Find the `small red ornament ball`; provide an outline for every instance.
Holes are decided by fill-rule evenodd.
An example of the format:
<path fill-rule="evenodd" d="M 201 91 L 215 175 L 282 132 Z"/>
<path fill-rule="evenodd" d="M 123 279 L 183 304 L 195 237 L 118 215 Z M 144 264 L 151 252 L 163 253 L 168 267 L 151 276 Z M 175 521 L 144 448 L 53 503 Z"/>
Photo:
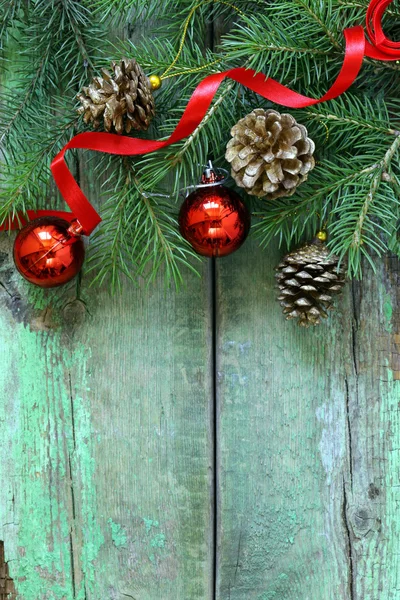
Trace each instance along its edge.
<path fill-rule="evenodd" d="M 17 269 L 24 278 L 35 285 L 45 288 L 56 287 L 69 281 L 78 274 L 83 264 L 85 252 L 82 239 L 78 232 L 80 227 L 76 222 L 72 224 L 61 218 L 49 216 L 39 218 L 30 222 L 18 233 L 14 245 L 14 259 Z"/>
<path fill-rule="evenodd" d="M 239 248 L 247 237 L 250 227 L 250 213 L 236 192 L 222 185 L 212 185 L 198 188 L 187 197 L 181 207 L 179 218 L 179 222 L 181 234 L 192 246 L 198 254 L 209 257 L 221 257 L 231 254 Z"/>

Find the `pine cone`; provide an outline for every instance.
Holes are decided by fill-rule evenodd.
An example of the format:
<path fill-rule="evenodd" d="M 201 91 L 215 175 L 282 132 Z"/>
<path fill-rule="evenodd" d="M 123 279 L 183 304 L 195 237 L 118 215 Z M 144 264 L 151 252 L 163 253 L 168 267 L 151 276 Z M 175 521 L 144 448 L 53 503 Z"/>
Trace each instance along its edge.
<path fill-rule="evenodd" d="M 139 64 L 134 59 L 128 60 L 124 59 L 120 63 L 112 62 L 112 74 L 102 68 L 102 77 L 94 77 L 90 85 L 84 89 L 77 97 L 83 105 L 78 108 L 78 113 L 83 114 L 85 123 L 93 122 L 93 128 L 98 128 L 103 117 L 105 130 L 109 132 L 114 128 L 116 132 L 120 134 L 124 131 L 129 134 L 132 129 L 139 130 L 145 130 L 149 127 L 151 120 L 155 113 L 155 105 L 149 81 Z"/>
<path fill-rule="evenodd" d="M 313 155 L 316 146 L 313 141 L 307 137 L 307 129 L 302 125 L 298 124 L 290 114 L 281 114 L 274 110 L 256 109 L 239 121 L 231 130 L 232 139 L 228 142 L 225 156 L 227 161 L 231 163 L 231 173 L 238 186 L 244 188 L 248 194 L 266 198 L 272 200 L 279 197 L 291 196 L 296 190 L 297 186 L 307 179 L 309 173 L 315 165 Z"/>
<path fill-rule="evenodd" d="M 300 326 L 308 327 L 312 325 L 319 325 L 320 319 L 328 317 L 327 310 L 333 309 L 332 302 L 332 296 L 341 292 L 345 282 L 345 275 L 343 267 L 338 268 L 339 259 L 336 255 L 331 255 L 325 244 L 316 238 L 311 242 L 288 254 L 278 266 L 276 276 L 280 293 L 279 300 L 287 319 L 298 318 Z"/>

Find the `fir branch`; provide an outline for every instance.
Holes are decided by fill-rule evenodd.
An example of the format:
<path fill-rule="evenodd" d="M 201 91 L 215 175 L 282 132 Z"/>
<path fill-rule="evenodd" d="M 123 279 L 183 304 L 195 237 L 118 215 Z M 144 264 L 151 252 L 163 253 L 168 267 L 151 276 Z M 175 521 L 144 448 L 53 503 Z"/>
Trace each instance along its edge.
<path fill-rule="evenodd" d="M 320 122 L 333 121 L 342 126 L 348 125 L 363 129 L 367 129 L 378 133 L 390 135 L 398 135 L 398 131 L 389 127 L 382 126 L 371 123 L 355 117 L 350 118 L 327 112 L 309 110 L 306 114 L 310 118 Z"/>
<path fill-rule="evenodd" d="M 92 7 L 93 13 L 98 16 L 101 22 L 107 22 L 111 26 L 116 26 L 127 23 L 134 22 L 140 19 L 150 19 L 154 14 L 158 12 L 162 13 L 166 7 L 166 1 L 161 0 L 153 4 L 147 0 L 92 0 Z"/>
<path fill-rule="evenodd" d="M 57 153 L 70 137 L 77 122 L 77 118 L 60 127 L 45 141 L 41 138 L 38 144 L 33 144 L 36 149 L 26 153 L 22 160 L 11 163 L 7 169 L 3 169 L 3 179 L 0 194 L 0 223 L 5 222 L 10 216 L 14 217 L 20 211 L 24 213 L 30 208 L 37 208 L 41 200 L 38 186 L 42 186 L 43 190 L 46 190 L 49 171 L 48 161 Z M 26 205 L 26 199 L 30 199 L 30 206 Z"/>
<path fill-rule="evenodd" d="M 323 21 L 322 16 L 318 13 L 322 7 L 324 8 L 323 12 L 323 16 L 327 16 L 328 13 L 331 12 L 332 6 L 331 0 L 326 0 L 322 3 L 318 0 L 293 0 L 298 5 L 311 16 L 320 27 L 325 34 L 329 39 L 334 47 L 339 50 L 341 49 L 341 45 L 336 38 L 333 32 L 331 31 L 326 22 Z"/>
<path fill-rule="evenodd" d="M 66 87 L 74 89 L 74 93 L 79 90 L 80 80 L 83 75 L 87 76 L 86 68 L 94 63 L 91 57 L 94 47 L 102 36 L 101 31 L 90 23 L 90 13 L 85 2 L 76 2 L 76 0 L 36 0 L 27 4 L 27 9 L 24 13 L 24 19 L 18 23 L 18 52 L 14 53 L 14 48 L 11 44 L 10 51 L 12 57 L 13 69 L 18 71 L 24 76 L 19 85 L 13 88 L 14 102 L 3 103 L 2 112 L 7 115 L 7 119 L 2 116 L 2 121 L 7 123 L 0 133 L 2 143 L 15 130 L 18 135 L 24 124 L 24 113 L 27 107 L 34 106 L 36 102 L 43 103 L 43 98 L 55 93 L 62 87 L 60 77 L 67 81 Z M 77 72 L 80 61 L 77 60 L 76 51 L 80 54 L 85 71 Z M 90 40 L 91 48 L 87 47 L 86 40 Z M 32 44 L 36 49 L 32 53 Z"/>
<path fill-rule="evenodd" d="M 381 161 L 376 165 L 374 177 L 372 178 L 369 192 L 362 207 L 353 236 L 351 246 L 354 248 L 358 249 L 363 242 L 363 233 L 366 217 L 370 209 L 371 204 L 374 200 L 382 179 L 382 173 L 388 170 L 394 156 L 400 147 L 400 132 L 396 132 L 396 138 Z"/>
<path fill-rule="evenodd" d="M 170 158 L 172 166 L 175 166 L 182 163 L 183 156 L 187 153 L 190 147 L 197 142 L 199 136 L 218 110 L 221 105 L 225 102 L 227 97 L 235 86 L 235 82 L 230 80 L 218 94 L 217 98 L 209 109 L 201 122 L 191 134 L 184 141 L 180 149 Z"/>
<path fill-rule="evenodd" d="M 23 6 L 23 0 L 0 0 L 0 50 L 2 50 L 4 46 L 4 37 L 8 30 L 14 27 Z"/>
<path fill-rule="evenodd" d="M 127 158 L 119 161 L 117 178 L 115 178 L 115 163 L 113 159 L 114 171 L 106 182 L 106 186 L 112 185 L 115 191 L 109 198 L 102 211 L 104 217 L 102 225 L 94 235 L 90 260 L 90 270 L 96 270 L 94 282 L 101 282 L 110 277 L 112 290 L 116 291 L 121 285 L 121 273 L 135 281 L 141 276 L 153 281 L 162 267 L 164 267 L 166 283 L 179 287 L 183 280 L 182 266 L 198 274 L 192 263 L 199 258 L 179 234 L 177 220 L 171 205 L 164 200 L 165 194 L 145 190 L 132 163 Z"/>
<path fill-rule="evenodd" d="M 357 2 L 353 0 L 336 0 L 339 5 L 348 9 L 355 8 L 360 9 L 362 15 L 364 15 L 368 7 L 369 0 L 365 0 L 364 2 Z M 386 8 L 386 14 L 391 17 L 398 19 L 400 19 L 400 12 L 394 8 L 390 6 Z"/>
<path fill-rule="evenodd" d="M 88 26 L 90 17 L 89 11 L 82 5 L 82 12 L 80 13 L 73 10 L 75 7 L 75 3 L 70 4 L 70 0 L 61 0 L 67 18 L 75 39 L 77 48 L 78 48 L 83 60 L 84 65 L 89 67 L 94 71 L 94 66 L 90 56 L 90 52 L 86 46 L 81 29 L 80 29 L 78 24 L 80 23 L 82 27 Z"/>
<path fill-rule="evenodd" d="M 39 81 L 47 58 L 49 57 L 50 45 L 47 45 L 45 51 L 42 56 L 35 74 L 28 85 L 26 89 L 22 94 L 22 98 L 18 103 L 11 117 L 2 129 L 0 129 L 0 146 L 5 143 L 6 138 L 12 131 L 15 123 L 22 113 L 28 103 L 31 99 L 36 89 L 36 87 Z"/>

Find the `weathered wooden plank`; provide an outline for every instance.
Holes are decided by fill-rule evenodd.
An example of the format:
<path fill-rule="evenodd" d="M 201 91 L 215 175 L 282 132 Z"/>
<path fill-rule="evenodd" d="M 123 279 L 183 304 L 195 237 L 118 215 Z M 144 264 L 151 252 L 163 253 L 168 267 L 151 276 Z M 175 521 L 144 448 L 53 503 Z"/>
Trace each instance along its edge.
<path fill-rule="evenodd" d="M 353 569 L 353 597 L 357 600 L 397 600 L 400 596 L 400 567 L 399 554 L 400 532 L 399 512 L 400 498 L 400 422 L 399 417 L 400 399 L 399 334 L 400 324 L 399 301 L 399 260 L 390 257 L 381 262 L 376 275 L 369 271 L 361 285 L 353 285 L 352 303 L 353 317 L 352 342 L 353 354 L 348 366 L 348 406 L 351 437 L 351 476 L 348 487 L 349 550 Z"/>
<path fill-rule="evenodd" d="M 226 600 L 325 600 L 333 598 L 350 599 L 352 588 L 352 564 L 348 553 L 350 529 L 348 509 L 350 478 L 348 444 L 349 430 L 346 379 L 352 367 L 351 312 L 348 292 L 343 298 L 340 311 L 333 315 L 328 325 L 306 331 L 283 319 L 275 296 L 273 267 L 279 262 L 279 252 L 272 248 L 266 254 L 249 241 L 238 253 L 218 263 L 218 455 L 218 598 Z"/>
<path fill-rule="evenodd" d="M 5 541 L 6 558 L 21 600 L 131 598 L 145 600 L 186 598 L 201 599 L 210 598 L 212 563 L 212 475 L 210 350 L 207 287 L 190 278 L 187 291 L 178 294 L 164 290 L 163 283 L 150 289 L 125 287 L 121 295 L 111 298 L 105 291 L 85 290 L 86 308 L 73 292 L 58 303 L 60 307 L 40 311 L 27 302 L 27 290 L 10 265 L 10 243 L 4 234 L 1 239 L 0 296 L 0 390 L 0 433 L 2 444 L 0 467 L 0 539 Z"/>

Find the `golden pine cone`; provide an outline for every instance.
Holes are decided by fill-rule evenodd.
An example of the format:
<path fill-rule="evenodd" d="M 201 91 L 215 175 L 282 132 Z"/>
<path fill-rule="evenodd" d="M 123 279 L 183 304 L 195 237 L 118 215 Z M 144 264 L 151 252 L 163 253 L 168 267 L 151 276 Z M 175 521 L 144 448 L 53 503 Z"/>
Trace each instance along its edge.
<path fill-rule="evenodd" d="M 321 318 L 326 318 L 328 315 L 327 311 L 333 309 L 332 297 L 341 292 L 345 282 L 345 274 L 343 266 L 339 267 L 339 257 L 330 254 L 326 244 L 316 238 L 311 242 L 285 256 L 283 260 L 276 269 L 276 277 L 280 291 L 279 300 L 287 319 L 297 318 L 300 326 L 308 327 L 312 325 L 317 325 L 321 322 Z"/>
<path fill-rule="evenodd" d="M 89 86 L 83 88 L 82 92 L 77 96 L 82 106 L 78 108 L 78 113 L 83 115 L 85 123 L 92 122 L 95 129 L 99 127 L 103 118 L 105 130 L 109 132 L 113 130 L 120 134 L 124 132 L 130 133 L 132 129 L 139 130 L 145 130 L 149 127 L 151 120 L 155 113 L 155 105 L 149 81 L 139 64 L 133 59 L 124 59 L 118 63 L 112 61 L 112 74 L 102 68 L 102 77 L 94 77 Z"/>
<path fill-rule="evenodd" d="M 231 173 L 238 186 L 244 188 L 248 194 L 272 200 L 279 197 L 291 196 L 299 185 L 308 178 L 308 174 L 315 166 L 313 155 L 316 145 L 308 136 L 307 129 L 296 121 L 290 114 L 281 114 L 273 109 L 265 110 L 260 108 L 255 110 L 236 123 L 231 131 L 232 139 L 228 142 L 225 156 L 227 161 L 231 163 Z"/>

